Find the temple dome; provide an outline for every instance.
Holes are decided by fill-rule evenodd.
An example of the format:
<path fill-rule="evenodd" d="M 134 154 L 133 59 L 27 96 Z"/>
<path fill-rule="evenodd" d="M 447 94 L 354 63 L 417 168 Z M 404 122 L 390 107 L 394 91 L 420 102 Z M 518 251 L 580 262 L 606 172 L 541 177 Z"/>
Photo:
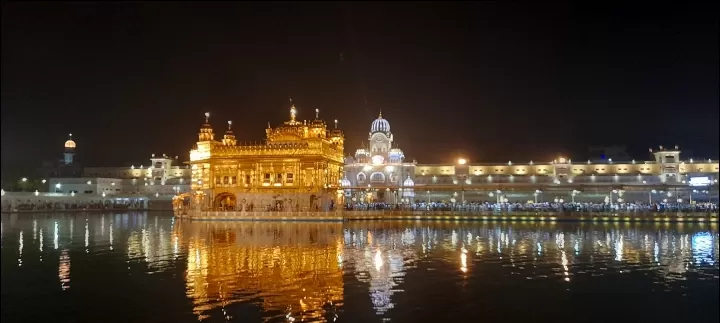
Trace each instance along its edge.
<path fill-rule="evenodd" d="M 389 122 L 385 119 L 382 118 L 382 114 L 380 113 L 377 119 L 372 122 L 371 127 L 371 133 L 381 132 L 388 133 L 390 132 L 390 126 Z"/>
<path fill-rule="evenodd" d="M 76 148 L 76 144 L 72 139 L 72 134 L 69 134 L 69 139 L 65 142 L 64 147 L 67 148 Z"/>
<path fill-rule="evenodd" d="M 409 174 L 408 176 L 403 183 L 403 186 L 406 187 L 410 187 L 414 186 L 414 181 L 410 178 Z"/>

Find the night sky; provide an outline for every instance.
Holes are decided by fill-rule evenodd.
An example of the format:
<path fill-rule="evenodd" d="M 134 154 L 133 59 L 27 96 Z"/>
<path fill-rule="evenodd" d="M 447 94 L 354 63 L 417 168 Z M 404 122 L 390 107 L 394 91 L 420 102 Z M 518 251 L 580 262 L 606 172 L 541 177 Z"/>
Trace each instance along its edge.
<path fill-rule="evenodd" d="M 289 118 L 288 96 L 296 103 L 300 119 L 313 119 L 316 107 L 330 124 L 335 117 L 346 134 L 345 154 L 350 154 L 366 140 L 370 124 L 381 109 L 406 157 L 425 163 L 449 162 L 460 156 L 482 162 L 506 162 L 549 161 L 560 154 L 579 159 L 587 158 L 589 145 L 626 145 L 633 158 L 646 159 L 648 147 L 677 145 L 693 151 L 693 158 L 718 157 L 718 11 L 700 6 L 598 7 L 528 6 L 508 3 L 247 3 L 110 3 L 5 2 L 2 6 L 2 165 L 40 165 L 42 161 L 59 159 L 68 133 L 72 132 L 78 146 L 78 159 L 86 166 L 122 166 L 147 164 L 151 153 L 178 155 L 185 161 L 207 110 L 219 139 L 231 118 L 239 141 L 262 141 L 268 121 L 274 126 Z"/>

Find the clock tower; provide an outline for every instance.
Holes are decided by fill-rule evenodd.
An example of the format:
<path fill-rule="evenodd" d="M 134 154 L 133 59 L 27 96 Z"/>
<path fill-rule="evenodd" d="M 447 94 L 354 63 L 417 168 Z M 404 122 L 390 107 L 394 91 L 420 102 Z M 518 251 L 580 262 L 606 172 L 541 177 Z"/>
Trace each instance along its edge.
<path fill-rule="evenodd" d="M 371 130 L 369 134 L 369 152 L 371 156 L 371 162 L 374 164 L 380 164 L 388 162 L 388 155 L 392 148 L 393 136 L 390 130 L 390 125 L 388 121 L 382 117 L 382 113 L 380 113 L 377 119 L 372 122 L 371 126 Z"/>

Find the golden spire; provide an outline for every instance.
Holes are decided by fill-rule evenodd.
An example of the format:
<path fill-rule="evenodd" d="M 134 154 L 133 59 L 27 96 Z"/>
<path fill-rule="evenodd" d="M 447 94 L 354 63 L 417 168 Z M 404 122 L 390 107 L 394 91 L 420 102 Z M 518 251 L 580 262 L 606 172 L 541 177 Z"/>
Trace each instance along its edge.
<path fill-rule="evenodd" d="M 380 109 L 378 119 L 382 119 L 382 112 Z"/>
<path fill-rule="evenodd" d="M 232 125 L 232 121 L 230 119 L 228 122 L 228 129 L 225 134 L 222 140 L 223 144 L 227 146 L 235 146 L 237 142 L 237 141 L 231 129 Z"/>
<path fill-rule="evenodd" d="M 210 114 L 209 112 L 205 112 L 204 114 L 205 118 L 205 122 L 202 126 L 200 130 L 199 137 L 199 141 L 210 141 L 214 140 L 214 136 L 212 127 L 210 126 L 209 121 Z"/>
<path fill-rule="evenodd" d="M 334 120 L 335 128 L 336 130 L 338 127 L 338 120 L 336 119 Z"/>
<path fill-rule="evenodd" d="M 316 120 L 319 119 L 319 109 L 316 108 L 315 110 L 316 114 Z"/>

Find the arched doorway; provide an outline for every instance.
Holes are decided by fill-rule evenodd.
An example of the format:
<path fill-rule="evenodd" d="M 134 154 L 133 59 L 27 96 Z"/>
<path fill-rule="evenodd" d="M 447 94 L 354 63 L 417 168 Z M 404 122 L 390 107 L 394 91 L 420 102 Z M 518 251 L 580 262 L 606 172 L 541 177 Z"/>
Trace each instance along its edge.
<path fill-rule="evenodd" d="M 234 194 L 226 192 L 222 193 L 219 193 L 216 197 L 214 201 L 214 207 L 219 210 L 230 211 L 234 211 L 236 208 L 236 198 Z"/>

